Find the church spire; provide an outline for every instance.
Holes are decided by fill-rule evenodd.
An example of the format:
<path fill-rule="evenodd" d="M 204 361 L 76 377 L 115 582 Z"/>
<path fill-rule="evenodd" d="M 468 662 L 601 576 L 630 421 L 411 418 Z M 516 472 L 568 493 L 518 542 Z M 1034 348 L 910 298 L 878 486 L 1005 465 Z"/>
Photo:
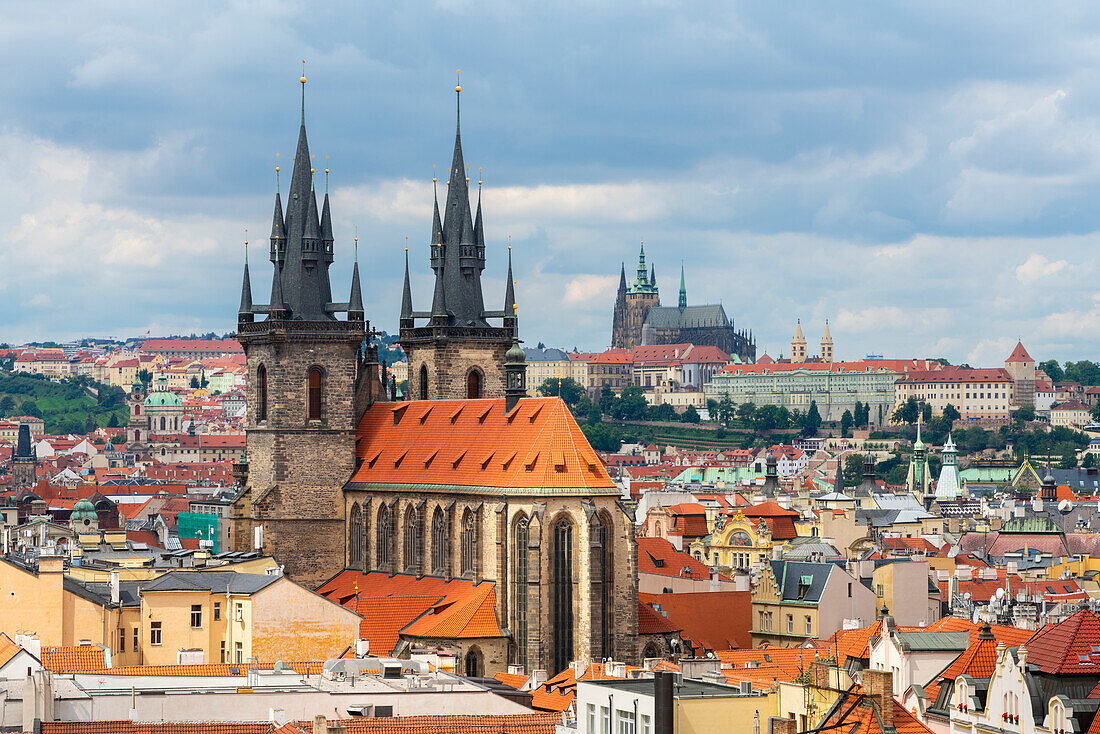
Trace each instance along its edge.
<path fill-rule="evenodd" d="M 680 283 L 678 307 L 681 313 L 687 308 L 687 298 L 685 280 L 684 267 L 682 262 L 681 269 L 681 279 Z"/>
<path fill-rule="evenodd" d="M 241 300 L 238 315 L 238 321 L 244 323 L 251 322 L 255 319 L 252 313 L 253 304 L 252 300 L 250 280 L 248 260 L 248 242 L 246 237 L 244 245 L 245 247 L 245 258 L 243 279 Z"/>
<path fill-rule="evenodd" d="M 408 246 L 405 249 L 405 268 L 403 290 L 400 317 L 403 323 L 406 320 L 412 321 L 413 316 L 413 309 L 409 269 Z"/>
<path fill-rule="evenodd" d="M 365 318 L 365 314 L 362 301 L 360 281 L 357 252 L 358 250 L 358 237 L 356 233 L 354 240 L 354 257 L 351 287 L 348 309 L 348 321 L 363 321 Z M 326 205 L 327 203 L 327 193 L 326 195 Z"/>
<path fill-rule="evenodd" d="M 506 326 L 510 321 L 514 332 L 516 328 L 516 308 L 514 286 L 514 281 L 512 267 L 512 248 L 509 243 L 508 250 L 508 264 L 506 290 L 504 309 L 504 318 Z"/>
<path fill-rule="evenodd" d="M 621 265 L 621 269 L 619 289 L 619 293 L 625 293 L 627 288 L 626 282 L 625 271 L 625 265 L 624 261 Z"/>

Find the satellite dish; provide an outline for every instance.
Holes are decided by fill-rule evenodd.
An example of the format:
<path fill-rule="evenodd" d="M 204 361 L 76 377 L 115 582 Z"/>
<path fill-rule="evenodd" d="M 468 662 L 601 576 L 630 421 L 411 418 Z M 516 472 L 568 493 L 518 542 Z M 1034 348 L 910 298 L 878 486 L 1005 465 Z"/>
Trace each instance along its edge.
<path fill-rule="evenodd" d="M 1058 503 L 1058 509 L 1061 513 L 1066 514 L 1072 511 L 1074 507 L 1073 503 L 1069 499 L 1065 499 Z"/>
<path fill-rule="evenodd" d="M 971 598 L 971 593 L 969 592 L 965 592 L 964 595 L 963 594 L 965 600 L 969 601 Z"/>
<path fill-rule="evenodd" d="M 1002 588 L 997 588 L 995 595 L 998 600 L 1003 599 L 1003 598 L 1005 594 L 1005 590 Z"/>

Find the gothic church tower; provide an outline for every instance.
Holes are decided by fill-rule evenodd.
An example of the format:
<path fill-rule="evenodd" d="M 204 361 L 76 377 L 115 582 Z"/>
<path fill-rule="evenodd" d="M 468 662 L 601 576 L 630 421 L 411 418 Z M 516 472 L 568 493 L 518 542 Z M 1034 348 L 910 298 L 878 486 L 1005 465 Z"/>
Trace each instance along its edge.
<path fill-rule="evenodd" d="M 651 308 L 660 306 L 659 292 L 656 284 L 655 271 L 652 267 L 647 273 L 643 241 L 640 246 L 639 259 L 635 279 L 628 289 L 625 282 L 625 269 L 621 274 L 620 283 L 613 323 L 612 348 L 631 349 L 642 344 L 642 329 Z"/>
<path fill-rule="evenodd" d="M 268 305 L 253 305 L 247 256 L 238 319 L 238 338 L 245 350 L 247 368 L 246 460 L 234 468 L 241 488 L 232 510 L 231 546 L 238 551 L 261 550 L 284 563 L 286 575 L 308 586 L 316 586 L 344 567 L 342 488 L 355 470 L 355 430 L 363 411 L 382 391 L 375 348 L 369 344 L 356 262 L 353 270 L 349 302 L 332 302 L 329 268 L 335 257 L 328 193 L 318 208 L 305 124 L 304 99 L 306 78 L 302 76 L 302 117 L 285 215 L 280 194 L 276 193 L 270 241 L 270 260 L 273 265 L 271 296 Z"/>
<path fill-rule="evenodd" d="M 407 354 L 409 370 L 407 395 L 414 399 L 496 398 L 505 396 L 504 357 L 515 335 L 515 304 L 510 251 L 506 292 L 502 311 L 486 310 L 481 283 L 481 274 L 485 266 L 485 245 L 480 188 L 475 217 L 471 213 L 468 178 L 462 150 L 459 113 L 454 148 L 442 218 L 436 196 L 430 245 L 430 262 L 435 275 L 435 286 L 431 311 L 413 311 L 407 256 L 400 322 L 399 342 Z M 502 319 L 502 326 L 490 325 L 488 319 Z M 462 88 L 456 85 L 456 107 Z M 416 320 L 427 320 L 418 326 Z"/>

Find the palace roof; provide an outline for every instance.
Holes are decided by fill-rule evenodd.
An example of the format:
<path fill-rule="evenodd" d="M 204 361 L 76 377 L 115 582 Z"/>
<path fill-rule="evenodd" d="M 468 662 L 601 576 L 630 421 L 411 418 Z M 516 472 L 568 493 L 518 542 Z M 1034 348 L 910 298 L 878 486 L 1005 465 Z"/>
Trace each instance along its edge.
<path fill-rule="evenodd" d="M 358 426 L 356 455 L 361 464 L 349 484 L 354 485 L 397 485 L 487 487 L 553 494 L 555 490 L 583 490 L 587 493 L 619 494 L 606 469 L 560 398 L 523 398 L 511 412 L 505 411 L 505 399 L 500 399 L 378 402 L 366 411 Z"/>

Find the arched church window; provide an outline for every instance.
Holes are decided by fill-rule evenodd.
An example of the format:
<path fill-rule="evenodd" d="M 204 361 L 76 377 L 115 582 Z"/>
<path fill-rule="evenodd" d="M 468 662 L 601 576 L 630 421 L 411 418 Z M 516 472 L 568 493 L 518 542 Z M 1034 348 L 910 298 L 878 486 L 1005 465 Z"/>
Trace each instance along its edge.
<path fill-rule="evenodd" d="M 349 520 L 349 565 L 353 568 L 358 568 L 362 561 L 362 538 L 363 518 L 360 506 L 357 502 L 353 504 Z"/>
<path fill-rule="evenodd" d="M 420 561 L 419 554 L 420 541 L 419 522 L 419 513 L 411 506 L 406 509 L 403 532 L 404 538 L 404 567 L 406 572 L 418 573 Z"/>
<path fill-rule="evenodd" d="M 472 574 L 476 569 L 478 561 L 479 543 L 479 529 L 478 514 L 467 508 L 463 516 L 462 535 L 461 572 L 465 574 Z"/>
<path fill-rule="evenodd" d="M 377 525 L 376 548 L 376 557 L 377 561 L 376 566 L 379 570 L 388 570 L 392 559 L 390 553 L 392 537 L 390 510 L 388 506 L 384 505 L 379 509 Z"/>
<path fill-rule="evenodd" d="M 422 363 L 419 373 L 420 376 L 419 381 L 419 395 L 421 400 L 428 400 L 428 371 L 426 365 Z"/>
<path fill-rule="evenodd" d="M 526 516 L 521 515 L 515 524 L 513 554 L 515 561 L 513 580 L 514 584 L 513 595 L 514 604 L 513 625 L 515 641 L 517 647 L 516 664 L 527 667 L 527 642 L 528 638 L 527 621 L 527 589 L 529 573 L 528 564 L 529 522 Z"/>
<path fill-rule="evenodd" d="M 263 421 L 267 419 L 267 377 L 266 368 L 261 364 L 257 370 L 258 396 L 257 420 Z"/>
<path fill-rule="evenodd" d="M 553 670 L 555 674 L 565 669 L 572 662 L 574 653 L 573 624 L 573 524 L 566 516 L 554 524 L 552 532 L 552 611 L 554 635 L 552 649 Z"/>
<path fill-rule="evenodd" d="M 447 575 L 449 570 L 449 560 L 446 518 L 442 509 L 437 507 L 434 513 L 431 529 L 432 563 L 432 574 Z"/>
<path fill-rule="evenodd" d="M 612 523 L 610 516 L 605 512 L 600 512 L 595 519 L 596 547 L 592 548 L 593 564 L 593 579 L 598 579 L 599 583 L 598 601 L 602 633 L 599 641 L 602 657 L 613 657 L 613 594 L 614 574 Z"/>
<path fill-rule="evenodd" d="M 160 416 L 160 429 L 162 432 L 166 430 L 166 420 L 164 416 Z"/>
<path fill-rule="evenodd" d="M 467 653 L 465 657 L 464 669 L 466 677 L 480 677 L 482 673 L 481 658 L 481 653 L 475 645 Z"/>
<path fill-rule="evenodd" d="M 315 367 L 310 369 L 308 376 L 308 419 L 312 421 L 321 421 L 322 396 L 322 373 L 319 368 Z"/>
<path fill-rule="evenodd" d="M 467 379 L 467 399 L 476 399 L 481 397 L 481 376 L 479 372 L 475 370 L 471 370 L 468 374 Z"/>

